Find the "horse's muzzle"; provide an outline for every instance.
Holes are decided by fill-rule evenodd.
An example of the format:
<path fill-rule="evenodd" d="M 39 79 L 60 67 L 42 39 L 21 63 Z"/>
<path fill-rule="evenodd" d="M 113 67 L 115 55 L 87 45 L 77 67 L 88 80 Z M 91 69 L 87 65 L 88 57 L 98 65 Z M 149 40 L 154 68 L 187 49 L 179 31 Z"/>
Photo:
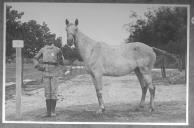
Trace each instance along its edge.
<path fill-rule="evenodd" d="M 67 43 L 70 47 L 71 46 L 74 44 L 74 37 L 71 35 L 70 34 L 67 38 Z"/>
<path fill-rule="evenodd" d="M 73 39 L 67 39 L 67 44 L 70 46 L 72 46 L 74 41 Z"/>

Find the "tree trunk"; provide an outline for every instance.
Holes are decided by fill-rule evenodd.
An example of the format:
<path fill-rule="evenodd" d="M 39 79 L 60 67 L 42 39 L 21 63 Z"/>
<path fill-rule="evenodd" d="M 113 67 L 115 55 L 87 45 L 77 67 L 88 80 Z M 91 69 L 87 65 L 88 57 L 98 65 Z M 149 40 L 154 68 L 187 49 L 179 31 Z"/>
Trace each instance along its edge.
<path fill-rule="evenodd" d="M 165 79 L 167 78 L 166 74 L 165 65 L 165 58 L 163 56 L 161 67 L 162 78 Z"/>

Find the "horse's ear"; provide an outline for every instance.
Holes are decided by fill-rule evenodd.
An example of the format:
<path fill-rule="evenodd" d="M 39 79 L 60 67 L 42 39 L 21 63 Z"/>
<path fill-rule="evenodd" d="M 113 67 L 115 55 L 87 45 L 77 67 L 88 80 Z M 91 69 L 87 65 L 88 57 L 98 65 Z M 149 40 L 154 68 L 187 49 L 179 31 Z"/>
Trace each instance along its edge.
<path fill-rule="evenodd" d="M 78 19 L 75 20 L 75 24 L 77 27 L 78 23 Z"/>
<path fill-rule="evenodd" d="M 69 23 L 69 22 L 66 18 L 66 25 L 70 24 Z"/>

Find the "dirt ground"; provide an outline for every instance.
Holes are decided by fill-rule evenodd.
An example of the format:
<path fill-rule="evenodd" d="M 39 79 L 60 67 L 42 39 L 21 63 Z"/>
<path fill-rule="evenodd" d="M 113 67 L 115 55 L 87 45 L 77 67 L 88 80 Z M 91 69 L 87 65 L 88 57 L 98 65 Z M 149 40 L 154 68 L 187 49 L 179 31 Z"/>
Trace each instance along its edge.
<path fill-rule="evenodd" d="M 157 85 L 156 86 L 155 111 L 151 113 L 148 112 L 149 102 L 149 90 L 146 98 L 146 107 L 142 109 L 137 109 L 141 96 L 141 91 L 139 83 L 135 75 L 131 74 L 127 76 L 119 77 L 104 77 L 103 82 L 104 83 L 103 94 L 106 110 L 103 115 L 99 115 L 95 113 L 98 106 L 98 103 L 94 87 L 91 80 L 90 76 L 87 74 L 77 76 L 72 79 L 60 84 L 59 89 L 59 99 L 57 103 L 56 111 L 57 117 L 47 118 L 41 116 L 45 114 L 45 103 L 44 92 L 43 88 L 31 91 L 23 92 L 22 99 L 22 121 L 31 121 L 40 122 L 44 121 L 55 122 L 152 122 L 185 123 L 186 121 L 186 84 L 164 84 L 164 82 L 156 81 L 153 83 Z M 14 97 L 5 101 L 5 121 L 15 121 L 15 101 L 16 103 L 15 96 Z"/>

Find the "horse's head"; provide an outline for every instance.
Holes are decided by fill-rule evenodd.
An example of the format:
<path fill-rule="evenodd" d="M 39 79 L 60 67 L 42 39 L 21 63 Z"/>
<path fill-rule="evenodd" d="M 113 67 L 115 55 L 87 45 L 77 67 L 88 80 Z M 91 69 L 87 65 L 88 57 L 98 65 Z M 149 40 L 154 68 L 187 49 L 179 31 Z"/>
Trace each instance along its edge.
<path fill-rule="evenodd" d="M 76 41 L 76 36 L 78 29 L 77 24 L 78 26 L 78 19 L 75 20 L 75 23 L 70 23 L 66 18 L 66 25 L 67 39 L 67 45 L 71 46 L 74 45 L 76 47 L 77 46 Z"/>

